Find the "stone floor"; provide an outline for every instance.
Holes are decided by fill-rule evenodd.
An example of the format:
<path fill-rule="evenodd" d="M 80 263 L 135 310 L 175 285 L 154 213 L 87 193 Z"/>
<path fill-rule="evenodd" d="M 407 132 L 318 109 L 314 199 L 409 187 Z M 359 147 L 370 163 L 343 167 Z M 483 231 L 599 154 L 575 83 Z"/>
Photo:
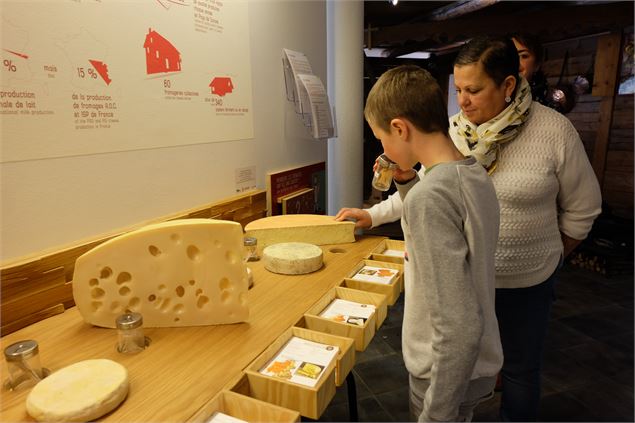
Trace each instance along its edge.
<path fill-rule="evenodd" d="M 547 338 L 543 374 L 543 393 L 540 415 L 540 421 L 634 421 L 633 358 L 634 310 L 633 292 L 634 285 L 633 274 L 608 278 L 597 273 L 565 265 L 561 272 Z M 359 420 L 370 422 L 408 421 L 408 379 L 401 353 L 401 324 L 403 313 L 403 294 L 397 303 L 389 309 L 388 317 L 365 351 L 358 354 L 353 372 L 356 382 Z M 338 391 L 319 421 L 349 421 L 346 385 L 338 389 Z M 474 421 L 498 421 L 499 393 L 491 401 L 481 404 L 475 414 Z"/>

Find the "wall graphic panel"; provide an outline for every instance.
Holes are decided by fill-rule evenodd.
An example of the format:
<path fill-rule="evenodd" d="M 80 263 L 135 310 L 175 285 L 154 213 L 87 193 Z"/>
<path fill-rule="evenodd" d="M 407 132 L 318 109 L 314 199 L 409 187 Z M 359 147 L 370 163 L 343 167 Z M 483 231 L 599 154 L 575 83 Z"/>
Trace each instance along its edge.
<path fill-rule="evenodd" d="M 211 0 L 53 0 L 49 1 L 1 0 L 0 5 L 1 36 L 0 41 L 0 123 L 2 139 L 0 161 L 7 162 L 235 140 L 253 139 L 252 95 L 248 17 L 248 2 Z"/>

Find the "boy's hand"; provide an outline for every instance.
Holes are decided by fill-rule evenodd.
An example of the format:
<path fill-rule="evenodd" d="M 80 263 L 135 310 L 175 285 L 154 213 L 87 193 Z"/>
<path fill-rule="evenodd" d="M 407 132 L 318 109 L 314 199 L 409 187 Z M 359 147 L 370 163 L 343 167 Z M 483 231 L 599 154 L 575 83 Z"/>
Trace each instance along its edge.
<path fill-rule="evenodd" d="M 351 220 L 355 221 L 355 229 L 369 229 L 372 225 L 372 219 L 370 214 L 365 210 L 357 208 L 341 208 L 335 217 L 336 222 L 337 221 Z"/>

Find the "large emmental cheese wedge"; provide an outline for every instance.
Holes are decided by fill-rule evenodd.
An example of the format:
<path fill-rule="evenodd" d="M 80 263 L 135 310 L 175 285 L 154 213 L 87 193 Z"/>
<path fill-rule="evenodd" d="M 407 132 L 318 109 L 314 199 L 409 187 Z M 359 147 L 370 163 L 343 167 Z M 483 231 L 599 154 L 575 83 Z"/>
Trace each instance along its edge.
<path fill-rule="evenodd" d="M 335 221 L 333 216 L 305 214 L 291 214 L 266 217 L 248 223 L 245 227 L 246 236 L 257 238 L 259 247 L 265 247 L 272 244 L 287 242 L 303 242 L 318 245 L 335 244 L 355 242 L 354 229 L 354 222 L 348 221 L 341 222 Z"/>
<path fill-rule="evenodd" d="M 115 328 L 116 317 L 127 311 L 139 312 L 143 317 L 143 324 L 148 327 L 193 326 L 234 323 L 245 321 L 249 313 L 246 300 L 248 288 L 248 277 L 243 258 L 243 237 L 241 225 L 235 222 L 205 219 L 182 219 L 151 225 L 109 240 L 84 254 L 77 259 L 72 283 L 74 300 L 85 322 L 98 326 Z"/>
<path fill-rule="evenodd" d="M 50 422 L 86 422 L 94 420 L 113 410 L 126 398 L 129 388 L 128 372 L 125 367 L 113 361 L 105 359 L 92 359 L 78 362 L 57 371 L 41 381 L 31 390 L 26 401 L 26 408 L 29 415 L 39 421 Z"/>

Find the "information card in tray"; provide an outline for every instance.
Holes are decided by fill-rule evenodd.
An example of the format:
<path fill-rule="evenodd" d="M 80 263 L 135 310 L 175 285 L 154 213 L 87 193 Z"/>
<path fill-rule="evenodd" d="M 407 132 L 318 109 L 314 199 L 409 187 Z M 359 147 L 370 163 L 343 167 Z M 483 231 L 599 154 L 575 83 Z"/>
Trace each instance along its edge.
<path fill-rule="evenodd" d="M 208 423 L 248 423 L 244 420 L 242 420 L 220 412 L 215 412 L 212 416 L 207 422 Z"/>
<path fill-rule="evenodd" d="M 363 326 L 367 320 L 375 311 L 375 305 L 363 304 L 342 299 L 336 299 L 328 305 L 320 315 L 321 317 L 338 322 L 351 324 L 361 326 Z"/>
<path fill-rule="evenodd" d="M 397 257 L 404 258 L 405 256 L 405 251 L 401 250 L 389 249 L 385 249 L 381 254 L 393 257 Z"/>
<path fill-rule="evenodd" d="M 292 337 L 276 355 L 260 372 L 264 375 L 286 379 L 292 382 L 312 387 L 316 386 L 319 379 L 330 363 L 335 360 L 340 347 L 318 343 L 297 337 Z"/>
<path fill-rule="evenodd" d="M 372 266 L 364 265 L 351 279 L 390 285 L 399 272 L 397 269 L 384 268 Z"/>

